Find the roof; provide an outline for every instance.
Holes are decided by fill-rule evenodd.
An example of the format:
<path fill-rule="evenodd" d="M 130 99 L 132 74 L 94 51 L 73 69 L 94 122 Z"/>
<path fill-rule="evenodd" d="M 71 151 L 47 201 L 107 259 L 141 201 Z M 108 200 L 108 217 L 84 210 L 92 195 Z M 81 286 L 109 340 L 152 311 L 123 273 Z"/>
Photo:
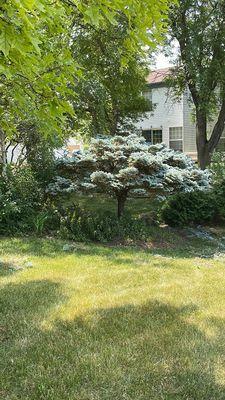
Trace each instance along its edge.
<path fill-rule="evenodd" d="M 172 69 L 170 68 L 165 68 L 156 70 L 150 72 L 146 79 L 148 84 L 154 84 L 163 83 L 164 80 L 172 73 Z"/>

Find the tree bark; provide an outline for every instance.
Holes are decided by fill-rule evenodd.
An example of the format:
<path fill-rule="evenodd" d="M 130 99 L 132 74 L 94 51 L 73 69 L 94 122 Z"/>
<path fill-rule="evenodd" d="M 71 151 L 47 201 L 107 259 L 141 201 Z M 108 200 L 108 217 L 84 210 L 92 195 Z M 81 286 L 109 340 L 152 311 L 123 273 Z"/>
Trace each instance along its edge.
<path fill-rule="evenodd" d="M 120 219 L 124 212 L 124 208 L 127 197 L 127 195 L 123 195 L 125 194 L 121 195 L 118 195 L 117 198 L 117 213 L 118 219 Z"/>
<path fill-rule="evenodd" d="M 200 146 L 199 145 L 198 152 L 198 162 L 200 169 L 205 170 L 209 165 L 211 161 L 212 154 L 209 150 L 208 143 L 204 144 L 206 145 Z"/>
<path fill-rule="evenodd" d="M 0 163 L 1 171 L 2 175 L 4 175 L 6 170 L 7 161 L 6 146 L 5 136 L 4 132 L 0 129 Z"/>
<path fill-rule="evenodd" d="M 209 140 L 209 151 L 212 153 L 215 149 L 218 144 L 224 130 L 225 126 L 225 98 L 224 98 L 222 103 L 221 106 L 217 121 L 213 128 L 211 136 Z"/>
<path fill-rule="evenodd" d="M 206 115 L 204 112 L 198 111 L 196 113 L 196 129 L 197 133 L 196 138 L 197 151 L 198 155 L 198 161 L 199 167 L 203 170 L 205 169 L 210 162 L 211 155 L 210 155 L 207 137 L 207 120 Z"/>
<path fill-rule="evenodd" d="M 205 112 L 197 111 L 196 115 L 197 125 L 196 123 L 197 133 L 196 140 L 198 157 L 198 161 L 200 168 L 204 170 L 210 164 L 212 155 L 218 144 L 225 127 L 225 100 L 223 100 L 217 121 L 212 131 L 211 135 L 209 139 L 207 139 L 207 118 Z"/>

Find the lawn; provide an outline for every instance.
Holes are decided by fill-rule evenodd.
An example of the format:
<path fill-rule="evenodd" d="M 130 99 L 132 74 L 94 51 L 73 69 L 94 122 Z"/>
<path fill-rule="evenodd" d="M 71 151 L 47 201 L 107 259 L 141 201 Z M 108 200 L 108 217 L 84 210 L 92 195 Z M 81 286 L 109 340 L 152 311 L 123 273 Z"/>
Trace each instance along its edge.
<path fill-rule="evenodd" d="M 168 232 L 168 246 L 154 246 L 148 248 L 78 244 L 68 252 L 63 251 L 63 241 L 53 239 L 17 238 L 13 239 L 1 238 L 0 246 L 0 398 L 6 400 L 159 400 L 216 400 L 225 400 L 225 259 L 221 255 L 214 257 L 218 250 L 216 243 L 199 239 L 182 239 L 179 234 Z"/>

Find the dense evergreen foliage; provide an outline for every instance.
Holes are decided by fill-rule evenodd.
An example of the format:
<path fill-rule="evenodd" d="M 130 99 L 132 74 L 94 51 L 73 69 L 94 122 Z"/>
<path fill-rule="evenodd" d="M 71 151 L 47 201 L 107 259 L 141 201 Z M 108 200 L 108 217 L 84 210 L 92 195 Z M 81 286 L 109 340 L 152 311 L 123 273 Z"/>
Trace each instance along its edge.
<path fill-rule="evenodd" d="M 195 167 L 194 163 L 190 158 L 183 154 L 167 148 L 164 144 L 154 145 L 148 145 L 144 137 L 133 134 L 127 136 L 116 136 L 112 138 L 100 138 L 92 141 L 89 149 L 82 154 L 76 154 L 71 159 L 69 157 L 59 160 L 58 167 L 63 176 L 59 176 L 53 184 L 49 185 L 49 190 L 53 195 L 58 193 L 67 192 L 99 192 L 107 194 L 116 198 L 118 203 L 118 218 L 123 214 L 124 208 L 128 195 L 140 195 L 148 197 L 159 195 L 169 195 L 175 192 L 180 191 L 187 192 L 197 190 L 203 190 L 207 189 L 209 181 L 209 176 L 208 171 L 202 171 Z"/>

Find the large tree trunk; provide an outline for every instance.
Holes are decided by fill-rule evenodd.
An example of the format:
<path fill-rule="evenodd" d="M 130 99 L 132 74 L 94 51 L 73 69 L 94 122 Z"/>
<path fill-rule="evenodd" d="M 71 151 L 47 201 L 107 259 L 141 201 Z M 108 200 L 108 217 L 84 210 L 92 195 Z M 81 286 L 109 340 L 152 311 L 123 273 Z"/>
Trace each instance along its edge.
<path fill-rule="evenodd" d="M 220 110 L 217 121 L 215 124 L 211 134 L 211 136 L 208 143 L 209 149 L 209 153 L 211 153 L 212 154 L 216 148 L 223 133 L 225 128 L 225 97 L 222 102 Z"/>
<path fill-rule="evenodd" d="M 4 132 L 0 129 L 0 168 L 2 175 L 4 175 L 6 170 L 7 160 L 6 143 L 5 136 Z"/>
<path fill-rule="evenodd" d="M 124 212 L 124 208 L 127 197 L 127 194 L 122 194 L 117 196 L 117 215 L 119 219 L 120 219 Z"/>
<path fill-rule="evenodd" d="M 199 111 L 196 112 L 197 128 L 197 135 L 196 139 L 198 156 L 198 161 L 200 168 L 204 170 L 204 169 L 208 167 L 211 161 L 212 155 L 218 144 L 225 127 L 225 98 L 221 105 L 221 106 L 217 121 L 215 124 L 209 139 L 207 139 L 207 122 L 206 113 Z"/>
<path fill-rule="evenodd" d="M 209 150 L 208 142 L 207 137 L 207 123 L 206 114 L 203 112 L 198 112 L 197 110 L 196 117 L 196 128 L 197 132 L 196 141 L 198 157 L 198 162 L 199 166 L 203 171 L 209 165 L 211 157 Z"/>
<path fill-rule="evenodd" d="M 198 161 L 199 167 L 203 170 L 205 170 L 209 165 L 211 161 L 211 156 L 213 155 L 209 152 L 208 145 L 208 144 L 203 145 L 205 146 L 199 146 L 198 153 Z"/>

